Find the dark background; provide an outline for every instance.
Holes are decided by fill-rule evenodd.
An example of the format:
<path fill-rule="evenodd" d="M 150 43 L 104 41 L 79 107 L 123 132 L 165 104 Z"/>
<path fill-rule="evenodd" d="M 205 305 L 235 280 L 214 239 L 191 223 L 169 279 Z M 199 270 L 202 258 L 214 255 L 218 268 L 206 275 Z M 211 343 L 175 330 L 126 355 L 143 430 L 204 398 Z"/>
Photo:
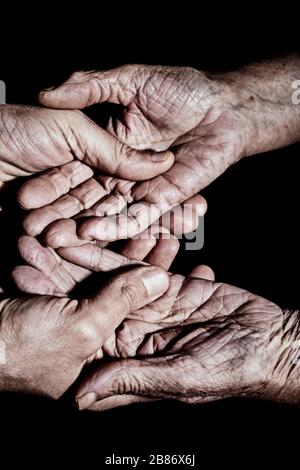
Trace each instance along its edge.
<path fill-rule="evenodd" d="M 82 458 L 86 467 L 92 459 L 98 468 L 102 468 L 104 456 L 116 453 L 123 455 L 140 455 L 149 453 L 197 453 L 197 468 L 219 464 L 243 467 L 247 464 L 268 464 L 281 461 L 286 464 L 296 454 L 300 408 L 267 403 L 237 400 L 194 406 L 165 402 L 134 406 L 101 414 L 79 413 L 66 401 L 56 402 L 13 394 L 0 396 L 0 445 L 3 459 L 8 456 L 11 464 L 20 461 L 43 466 L 53 458 L 58 465 L 61 448 L 71 464 Z M 200 69 L 225 70 L 250 62 L 299 50 L 298 28 L 291 23 L 292 11 L 287 20 L 282 14 L 276 22 L 270 17 L 266 20 L 252 20 L 246 7 L 240 11 L 240 18 L 224 18 L 217 8 L 214 14 L 195 13 L 191 10 L 175 19 L 161 19 L 156 9 L 153 22 L 144 23 L 147 12 L 138 14 L 138 10 L 128 6 L 132 16 L 126 21 L 116 6 L 115 14 L 94 13 L 87 7 L 80 23 L 74 25 L 71 18 L 62 19 L 58 10 L 47 32 L 44 23 L 47 7 L 32 26 L 23 20 L 20 11 L 10 18 L 11 34 L 5 34 L 2 43 L 0 77 L 7 84 L 7 102 L 35 104 L 38 89 L 61 82 L 75 70 L 103 69 L 124 63 L 153 63 L 193 66 Z M 205 245 L 199 253 L 181 251 L 172 271 L 184 273 L 199 262 L 209 264 L 214 270 L 218 280 L 239 286 L 268 298 L 284 307 L 299 308 L 299 145 L 246 159 L 230 169 L 203 192 L 209 207 L 205 220 Z M 8 271 L 15 261 L 13 233 L 18 233 L 18 211 L 9 195 L 2 195 L 4 210 L 1 221 L 1 236 L 8 249 L 1 276 L 5 278 Z M 92 16 L 96 24 L 90 25 Z"/>

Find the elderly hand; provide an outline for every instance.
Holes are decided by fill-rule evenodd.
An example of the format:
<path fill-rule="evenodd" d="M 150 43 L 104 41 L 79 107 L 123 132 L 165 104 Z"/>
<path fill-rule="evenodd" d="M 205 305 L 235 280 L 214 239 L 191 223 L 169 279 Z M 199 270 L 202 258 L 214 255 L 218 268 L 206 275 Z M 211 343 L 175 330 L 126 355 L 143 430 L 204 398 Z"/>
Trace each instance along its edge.
<path fill-rule="evenodd" d="M 295 82 L 299 79 L 300 55 L 291 55 L 260 63 L 249 65 L 235 71 L 221 74 L 203 73 L 191 68 L 136 65 L 129 65 L 105 72 L 77 72 L 58 88 L 43 91 L 40 95 L 40 101 L 45 107 L 81 109 L 93 104 L 107 101 L 123 106 L 122 116 L 111 119 L 107 129 L 123 142 L 137 149 L 165 150 L 170 147 L 175 155 L 175 164 L 163 174 L 149 181 L 126 187 L 125 195 L 128 202 L 135 201 L 127 215 L 121 214 L 120 218 L 104 217 L 104 207 L 111 206 L 110 211 L 118 211 L 118 206 L 124 197 L 124 191 L 107 199 L 105 205 L 79 226 L 79 236 L 88 239 L 111 239 L 126 238 L 143 230 L 164 212 L 194 195 L 210 183 L 232 164 L 244 156 L 260 153 L 300 141 L 300 107 L 292 98 Z"/>
<path fill-rule="evenodd" d="M 28 209 L 37 208 L 53 203 L 51 217 L 48 210 L 48 218 L 27 226 L 32 236 L 43 231 L 43 225 L 59 218 L 67 218 L 93 206 L 99 199 L 110 194 L 111 190 L 119 187 L 117 177 L 126 179 L 129 186 L 137 180 L 146 180 L 168 169 L 173 164 L 173 157 L 170 152 L 156 153 L 151 151 L 141 152 L 130 148 L 101 128 L 79 111 L 54 110 L 24 106 L 2 105 L 0 109 L 0 183 L 21 176 L 25 176 L 51 168 L 48 172 L 26 182 L 19 192 L 18 199 L 22 206 Z M 94 176 L 93 168 L 102 173 L 102 179 Z"/>
<path fill-rule="evenodd" d="M 7 299 L 0 301 L 0 340 L 1 344 L 0 391 L 23 391 L 45 395 L 55 398 L 60 397 L 76 380 L 85 364 L 101 354 L 103 345 L 126 316 L 132 311 L 141 307 L 164 293 L 168 286 L 168 275 L 162 270 L 156 267 L 143 266 L 114 277 L 92 297 L 84 300 L 73 300 L 66 296 L 56 297 L 43 295 L 18 299 Z"/>
<path fill-rule="evenodd" d="M 126 193 L 113 195 L 105 201 L 105 207 L 100 205 L 94 213 L 79 226 L 78 234 L 85 239 L 111 240 L 135 235 L 152 223 L 163 213 L 194 195 L 216 178 L 229 166 L 240 158 L 243 152 L 244 136 L 245 130 L 241 123 L 239 114 L 231 102 L 233 93 L 224 85 L 215 82 L 202 73 L 190 68 L 149 66 L 126 66 L 107 72 L 82 72 L 72 75 L 68 81 L 56 89 L 40 93 L 40 100 L 43 105 L 61 108 L 83 108 L 92 104 L 107 101 L 124 106 L 122 118 L 109 121 L 108 130 L 120 140 L 137 149 L 152 149 L 161 151 L 171 147 L 175 155 L 175 164 L 162 175 L 144 183 L 137 184 L 126 187 Z M 128 202 L 141 201 L 131 206 L 129 215 L 121 215 L 117 218 L 109 217 L 103 218 L 105 208 L 110 205 L 116 212 L 125 195 Z"/>

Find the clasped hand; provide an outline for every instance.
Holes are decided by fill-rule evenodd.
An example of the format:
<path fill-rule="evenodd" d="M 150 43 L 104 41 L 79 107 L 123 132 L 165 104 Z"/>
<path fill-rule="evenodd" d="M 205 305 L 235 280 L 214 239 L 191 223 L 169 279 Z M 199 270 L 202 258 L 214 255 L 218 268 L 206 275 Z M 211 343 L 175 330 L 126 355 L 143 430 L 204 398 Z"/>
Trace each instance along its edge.
<path fill-rule="evenodd" d="M 58 398 L 77 380 L 86 364 L 98 360 L 102 362 L 78 386 L 76 396 L 79 408 L 101 410 L 134 402 L 162 398 L 173 398 L 194 403 L 240 395 L 295 400 L 293 374 L 289 365 L 298 336 L 298 317 L 296 312 L 286 311 L 260 297 L 229 285 L 215 282 L 213 272 L 207 266 L 199 266 L 187 277 L 167 272 L 179 248 L 175 235 L 196 229 L 199 216 L 206 212 L 206 201 L 197 193 L 243 156 L 260 151 L 252 144 L 258 128 L 243 101 L 249 99 L 222 78 L 213 79 L 206 74 L 187 68 L 138 66 L 127 66 L 107 72 L 76 72 L 63 86 L 40 93 L 41 108 L 0 106 L 2 126 L 0 134 L 0 173 L 3 183 L 13 178 L 43 172 L 29 179 L 18 192 L 18 201 L 28 212 L 23 222 L 25 234 L 19 241 L 20 253 L 27 264 L 14 269 L 13 276 L 18 287 L 25 293 L 37 295 L 21 299 L 4 299 L 1 304 L 1 324 L 0 337 L 6 347 L 6 363 L 1 366 L 0 388 L 26 390 Z M 93 272 L 112 271 L 125 266 L 127 270 L 113 277 L 88 299 L 72 299 L 72 290 Z M 124 106 L 121 117 L 110 120 L 106 131 L 100 128 L 78 109 L 106 101 Z M 112 241 L 131 237 L 118 254 L 105 246 Z M 267 139 L 257 139 L 264 149 L 269 145 Z M 184 203 L 192 207 L 188 214 L 183 211 Z M 171 209 L 172 218 L 163 218 Z M 108 356 L 115 361 L 102 361 Z M 287 136 L 285 144 L 293 138 Z"/>

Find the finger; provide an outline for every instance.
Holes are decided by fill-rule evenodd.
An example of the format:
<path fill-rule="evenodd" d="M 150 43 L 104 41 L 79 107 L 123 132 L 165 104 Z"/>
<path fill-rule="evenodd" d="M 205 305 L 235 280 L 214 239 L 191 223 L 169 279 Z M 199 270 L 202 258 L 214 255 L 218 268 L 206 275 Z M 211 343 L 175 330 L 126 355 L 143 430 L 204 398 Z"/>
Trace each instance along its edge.
<path fill-rule="evenodd" d="M 102 186 L 94 177 L 86 181 L 69 192 L 69 193 L 58 199 L 51 204 L 31 211 L 25 218 L 23 222 L 23 226 L 25 231 L 28 235 L 35 236 L 41 233 L 48 225 L 57 220 L 70 218 L 76 215 L 82 211 L 91 207 L 98 201 L 108 193 L 106 191 Z"/>
<path fill-rule="evenodd" d="M 151 226 L 151 227 L 134 239 L 129 240 L 121 251 L 121 253 L 129 258 L 139 260 L 145 260 L 147 263 L 158 266 L 166 270 L 168 270 L 177 254 L 180 246 L 179 242 L 165 227 Z"/>
<path fill-rule="evenodd" d="M 19 251 L 24 260 L 33 268 L 37 269 L 41 274 L 41 279 L 47 278 L 50 285 L 49 289 L 51 290 L 51 283 L 55 286 L 56 290 L 62 293 L 68 293 L 80 282 L 90 275 L 90 271 L 79 266 L 67 262 L 59 257 L 55 251 L 42 246 L 35 238 L 27 236 L 22 236 L 18 242 Z M 46 284 L 43 280 L 44 293 L 39 288 L 39 292 L 33 292 L 34 286 L 28 277 L 21 280 L 22 286 L 22 290 L 29 293 L 44 294 L 48 293 L 48 288 L 44 289 Z M 17 283 L 20 284 L 20 273 L 18 273 Z"/>
<path fill-rule="evenodd" d="M 40 295 L 48 295 L 63 296 L 65 293 L 58 289 L 51 281 L 47 276 L 38 270 L 30 266 L 17 266 L 12 273 L 13 280 L 20 291 L 25 292 L 29 294 Z"/>
<path fill-rule="evenodd" d="M 93 244 L 86 243 L 85 245 L 74 247 L 66 247 L 58 249 L 58 254 L 70 262 L 96 272 L 105 272 L 120 268 L 120 267 L 134 264 L 134 260 L 128 258 L 112 251 Z"/>
<path fill-rule="evenodd" d="M 170 151 L 156 152 L 148 150 L 139 151 L 134 149 L 123 143 L 113 135 L 101 128 L 86 116 L 81 113 L 74 113 L 68 123 L 72 131 L 72 137 L 69 137 L 69 144 L 77 158 L 86 164 L 107 174 L 133 181 L 142 180 L 146 180 L 165 172 L 174 164 L 174 154 Z"/>
<path fill-rule="evenodd" d="M 130 259 L 141 261 L 147 256 L 156 245 L 157 241 L 154 235 L 149 234 L 148 238 L 143 239 L 137 238 L 139 239 L 129 239 L 121 249 L 119 253 Z"/>
<path fill-rule="evenodd" d="M 146 199 L 151 202 L 142 201 L 129 206 L 127 213 L 102 218 L 92 217 L 83 221 L 79 228 L 78 233 L 82 239 L 90 240 L 94 239 L 112 241 L 120 239 L 132 238 L 144 231 L 145 229 L 156 222 L 163 214 L 168 213 L 161 220 L 161 224 L 168 228 L 171 232 L 179 234 L 184 233 L 188 233 L 198 226 L 199 218 L 204 215 L 207 209 L 207 205 L 205 199 L 200 196 L 196 196 L 188 199 L 186 206 L 177 207 L 180 200 L 182 200 L 182 195 L 179 196 L 177 189 L 170 187 L 169 183 L 162 184 L 162 177 L 158 177 L 139 187 L 134 187 L 131 194 L 138 199 Z M 155 190 L 154 180 L 157 180 L 157 193 Z M 177 208 L 170 211 L 173 205 Z M 149 187 L 149 194 L 146 192 Z"/>
<path fill-rule="evenodd" d="M 132 202 L 131 190 L 135 182 L 104 175 L 96 175 L 96 179 L 103 188 L 104 188 L 106 196 L 100 198 L 91 208 L 83 211 L 79 214 L 81 218 L 85 217 L 98 216 L 112 215 L 120 213 L 126 205 L 128 203 Z"/>
<path fill-rule="evenodd" d="M 163 233 L 159 238 L 156 245 L 145 259 L 145 263 L 146 262 L 152 265 L 158 266 L 168 271 L 177 254 L 180 247 L 180 244 L 176 237 L 169 233 L 166 239 Z"/>
<path fill-rule="evenodd" d="M 95 344 L 99 345 L 104 343 L 116 328 L 129 313 L 138 309 L 162 295 L 168 289 L 169 281 L 169 276 L 165 271 L 156 267 L 144 266 L 143 267 L 135 268 L 111 279 L 107 284 L 103 286 L 93 298 L 79 302 L 77 310 L 78 318 L 81 318 L 84 329 L 95 333 L 94 335 Z M 93 342 L 93 338 L 91 338 L 91 343 Z"/>
<path fill-rule="evenodd" d="M 161 214 L 160 210 L 157 206 L 146 203 L 140 203 L 131 205 L 126 214 L 122 214 L 101 218 L 91 217 L 81 223 L 78 229 L 78 234 L 81 239 L 90 240 L 95 240 L 112 241 L 122 239 L 132 238 L 142 232 L 152 224 L 158 220 Z"/>
<path fill-rule="evenodd" d="M 195 195 L 184 202 L 176 206 L 172 209 L 163 215 L 160 220 L 160 224 L 167 228 L 170 232 L 176 235 L 179 235 L 192 232 L 197 229 L 199 222 L 199 218 L 205 214 L 207 210 L 207 205 L 206 201 L 203 197 L 199 195 Z"/>
<path fill-rule="evenodd" d="M 55 249 L 62 247 L 77 247 L 86 244 L 87 242 L 78 237 L 76 230 L 77 230 L 76 221 L 72 219 L 62 219 L 57 221 L 56 221 L 49 225 L 44 232 L 43 237 L 47 246 L 51 247 Z"/>
<path fill-rule="evenodd" d="M 192 277 L 196 278 L 205 279 L 210 281 L 214 281 L 215 279 L 215 275 L 213 271 L 209 266 L 203 265 L 198 265 L 189 273 L 188 277 Z"/>
<path fill-rule="evenodd" d="M 144 397 L 140 397 L 135 395 L 131 395 L 119 395 L 111 397 L 106 398 L 100 401 L 98 401 L 93 405 L 89 407 L 89 411 L 104 411 L 119 407 L 126 406 L 137 403 L 147 403 L 157 401 L 157 399 L 155 399 Z"/>
<path fill-rule="evenodd" d="M 44 239 L 47 246 L 56 249 L 63 247 L 78 247 L 88 243 L 87 241 L 79 238 L 76 231 L 77 229 L 76 221 L 72 219 L 62 219 L 51 223 L 43 233 Z M 101 247 L 105 247 L 109 243 L 97 241 L 97 246 Z M 96 244 L 96 241 L 94 241 L 89 244 Z"/>
<path fill-rule="evenodd" d="M 178 382 L 177 371 L 170 365 L 173 359 L 171 355 L 171 357 L 144 359 L 145 360 L 128 359 L 107 364 L 100 368 L 89 376 L 84 381 L 80 386 L 76 394 L 76 400 L 80 410 L 92 407 L 97 402 L 106 399 L 110 396 L 109 407 L 112 408 L 120 405 L 120 397 L 125 395 L 158 399 L 172 396 L 170 386 L 176 388 L 176 394 L 178 394 L 182 388 L 180 379 Z"/>
<path fill-rule="evenodd" d="M 107 101 L 127 106 L 134 97 L 136 93 L 136 86 L 135 81 L 131 80 L 132 75 L 134 70 L 134 66 L 125 66 L 104 72 L 75 72 L 69 79 L 59 86 L 53 89 L 48 90 L 44 90 L 40 93 L 39 98 L 40 103 L 47 107 L 73 109 L 82 109 L 93 104 L 100 103 Z"/>
<path fill-rule="evenodd" d="M 17 197 L 18 201 L 23 208 L 28 209 L 32 209 L 44 206 L 54 201 L 64 194 L 68 193 L 70 189 L 75 187 L 92 177 L 93 173 L 92 169 L 79 161 L 73 161 L 66 164 L 48 171 L 39 176 L 30 179 L 20 187 Z"/>

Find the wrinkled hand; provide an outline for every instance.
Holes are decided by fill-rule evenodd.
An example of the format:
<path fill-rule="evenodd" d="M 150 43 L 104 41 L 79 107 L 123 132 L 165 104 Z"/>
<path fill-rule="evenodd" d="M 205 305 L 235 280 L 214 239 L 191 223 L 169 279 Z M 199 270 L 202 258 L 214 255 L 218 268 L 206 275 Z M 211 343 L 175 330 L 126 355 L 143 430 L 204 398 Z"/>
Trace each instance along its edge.
<path fill-rule="evenodd" d="M 58 108 L 84 108 L 90 105 L 107 101 L 123 105 L 122 117 L 109 120 L 108 130 L 120 140 L 137 149 L 150 149 L 161 151 L 171 147 L 175 155 L 175 164 L 162 175 L 156 177 L 149 181 L 128 186 L 105 200 L 105 205 L 97 205 L 97 212 L 90 213 L 88 218 L 80 224 L 78 234 L 85 239 L 110 240 L 132 236 L 143 230 L 157 219 L 163 213 L 194 195 L 220 175 L 225 169 L 240 158 L 243 153 L 245 127 L 244 122 L 234 105 L 233 93 L 222 81 L 218 82 L 210 79 L 204 74 L 191 68 L 132 65 L 105 72 L 80 72 L 73 75 L 62 86 L 40 93 L 40 102 L 46 106 Z M 121 214 L 118 218 L 109 216 L 119 211 L 125 198 L 129 202 L 137 201 L 130 207 L 129 215 Z M 110 207 L 109 212 L 105 213 L 106 207 Z"/>
<path fill-rule="evenodd" d="M 168 275 L 162 270 L 155 267 L 145 266 L 133 269 L 113 278 L 91 298 L 82 300 L 72 300 L 65 295 L 59 298 L 51 296 L 37 296 L 20 299 L 6 299 L 0 302 L 0 331 L 1 351 L 5 350 L 5 363 L 0 365 L 0 391 L 23 391 L 45 395 L 56 398 L 62 395 L 78 377 L 84 365 L 102 353 L 102 346 L 126 316 L 131 312 L 164 293 L 168 286 Z"/>
<path fill-rule="evenodd" d="M 293 367 L 291 359 L 292 344 L 298 334 L 299 347 L 299 317 L 284 312 L 271 302 L 238 288 L 225 284 L 175 275 L 170 278 L 169 289 L 162 297 L 133 313 L 118 329 L 116 335 L 112 335 L 104 346 L 105 353 L 110 356 L 124 358 L 101 366 L 86 379 L 77 392 L 77 399 L 80 408 L 89 408 L 95 410 L 102 410 L 138 401 L 166 398 L 176 399 L 188 403 L 199 403 L 228 397 L 239 396 L 262 397 L 280 399 L 284 397 L 291 401 L 300 396 L 295 385 L 293 390 L 284 387 Z"/>
<path fill-rule="evenodd" d="M 85 209 L 89 209 L 101 198 L 108 195 L 121 184 L 117 178 L 126 178 L 126 183 L 122 182 L 123 185 L 132 185 L 137 180 L 146 180 L 168 169 L 173 164 L 173 157 L 170 152 L 156 153 L 151 151 L 141 152 L 132 149 L 101 128 L 79 111 L 55 110 L 23 106 L 2 105 L 0 109 L 0 181 L 6 181 L 18 176 L 25 176 L 52 168 L 50 171 L 26 182 L 20 190 L 18 198 L 22 206 L 28 209 L 37 208 L 53 203 L 51 216 L 49 208 L 47 219 L 27 227 L 33 236 L 43 230 L 42 225 L 58 218 L 68 218 Z M 98 172 L 95 176 L 93 168 Z"/>

